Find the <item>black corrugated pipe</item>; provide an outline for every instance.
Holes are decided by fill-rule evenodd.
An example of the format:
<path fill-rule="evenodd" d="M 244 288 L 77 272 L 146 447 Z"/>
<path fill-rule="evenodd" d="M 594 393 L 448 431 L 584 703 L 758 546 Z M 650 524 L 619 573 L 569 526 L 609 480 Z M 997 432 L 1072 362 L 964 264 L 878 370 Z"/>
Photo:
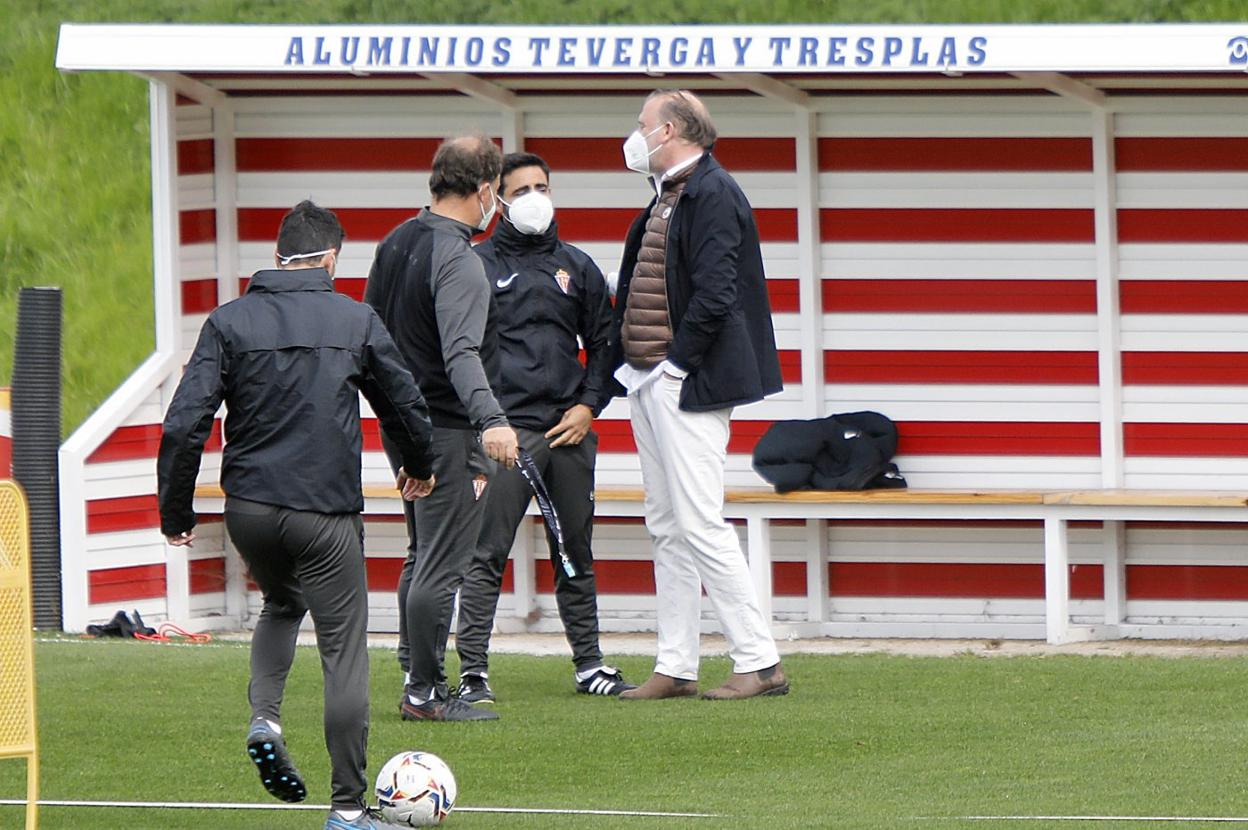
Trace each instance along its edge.
<path fill-rule="evenodd" d="M 20 289 L 11 394 L 11 413 L 13 433 L 12 465 L 14 478 L 24 489 L 29 503 L 34 626 L 43 629 L 61 629 L 62 622 L 58 455 L 61 425 L 61 375 L 62 293 L 59 288 L 36 287 Z"/>

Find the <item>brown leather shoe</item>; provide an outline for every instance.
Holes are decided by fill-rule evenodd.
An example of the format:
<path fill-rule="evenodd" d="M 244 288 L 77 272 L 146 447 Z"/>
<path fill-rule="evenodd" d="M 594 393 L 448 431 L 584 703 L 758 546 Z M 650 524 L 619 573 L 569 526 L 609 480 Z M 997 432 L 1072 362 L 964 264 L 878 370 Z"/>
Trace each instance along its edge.
<path fill-rule="evenodd" d="M 654 700 L 670 698 L 697 696 L 697 685 L 695 680 L 679 679 L 655 672 L 641 686 L 620 693 L 619 698 L 626 700 Z"/>
<path fill-rule="evenodd" d="M 761 696 L 786 695 L 789 691 L 789 685 L 780 664 L 755 672 L 735 673 L 721 686 L 706 693 L 701 697 L 711 700 L 733 700 Z"/>

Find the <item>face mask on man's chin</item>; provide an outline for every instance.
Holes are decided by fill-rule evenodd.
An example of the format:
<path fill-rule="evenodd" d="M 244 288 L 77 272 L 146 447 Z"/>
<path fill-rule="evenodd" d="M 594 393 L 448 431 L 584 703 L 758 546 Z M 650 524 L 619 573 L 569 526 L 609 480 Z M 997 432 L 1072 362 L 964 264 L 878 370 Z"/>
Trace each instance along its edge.
<path fill-rule="evenodd" d="M 492 188 L 489 189 L 491 204 L 488 210 L 481 206 L 482 217 L 476 226 L 479 231 L 485 231 L 489 226 L 497 210 L 498 204 Z"/>

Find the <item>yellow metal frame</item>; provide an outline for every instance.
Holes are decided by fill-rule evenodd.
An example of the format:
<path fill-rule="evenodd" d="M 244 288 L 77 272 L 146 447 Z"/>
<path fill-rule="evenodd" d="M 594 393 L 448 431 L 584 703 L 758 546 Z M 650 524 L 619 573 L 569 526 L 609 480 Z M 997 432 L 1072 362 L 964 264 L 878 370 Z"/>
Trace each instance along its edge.
<path fill-rule="evenodd" d="M 27 761 L 27 790 L 26 829 L 34 830 L 38 823 L 38 781 L 39 777 L 33 652 L 29 520 L 26 499 L 20 487 L 12 481 L 0 481 L 0 666 L 4 667 L 0 675 L 0 757 L 25 757 Z"/>

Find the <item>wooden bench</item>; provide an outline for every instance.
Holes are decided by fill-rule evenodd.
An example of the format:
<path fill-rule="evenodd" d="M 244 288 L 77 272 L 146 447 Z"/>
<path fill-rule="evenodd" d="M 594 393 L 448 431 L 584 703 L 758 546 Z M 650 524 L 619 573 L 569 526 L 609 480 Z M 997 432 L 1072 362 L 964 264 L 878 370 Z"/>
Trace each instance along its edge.
<path fill-rule="evenodd" d="M 725 492 L 724 516 L 746 522 L 749 568 L 766 618 L 772 619 L 772 521 L 802 520 L 808 523 L 806 621 L 773 625 L 778 636 L 824 636 L 836 634 L 838 627 L 828 621 L 828 547 L 826 520 L 1022 520 L 1042 522 L 1044 531 L 1045 631 L 1049 643 L 1123 636 L 1136 631 L 1124 629 L 1126 598 L 1124 521 L 1200 522 L 1248 522 L 1248 493 L 1217 491 L 1090 490 L 940 490 L 806 491 L 778 494 L 768 488 L 736 488 Z M 1075 520 L 1104 522 L 1104 624 L 1073 626 L 1070 620 L 1069 523 Z M 606 517 L 644 516 L 644 493 L 641 488 L 603 488 L 595 491 L 596 515 Z M 535 610 L 535 565 L 537 558 L 530 546 L 523 546 L 513 570 L 517 617 L 525 618 Z M 399 514 L 403 508 L 393 485 L 365 486 L 366 514 Z M 219 512 L 223 506 L 223 493 L 217 485 L 196 488 L 197 510 Z"/>

